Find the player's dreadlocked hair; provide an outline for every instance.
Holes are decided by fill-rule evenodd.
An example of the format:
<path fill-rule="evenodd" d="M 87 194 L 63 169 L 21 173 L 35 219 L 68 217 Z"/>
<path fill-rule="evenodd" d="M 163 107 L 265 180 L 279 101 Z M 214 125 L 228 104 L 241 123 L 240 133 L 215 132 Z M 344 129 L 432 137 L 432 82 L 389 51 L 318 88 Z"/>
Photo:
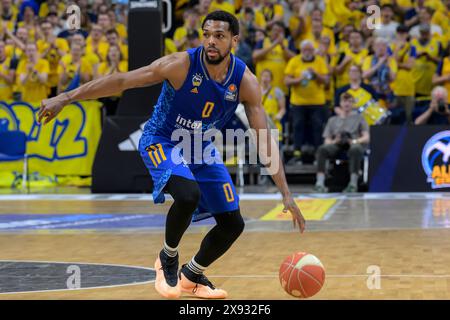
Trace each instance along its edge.
<path fill-rule="evenodd" d="M 228 22 L 229 24 L 229 29 L 231 32 L 233 36 L 238 35 L 239 35 L 239 23 L 236 17 L 233 15 L 227 12 L 218 10 L 219 11 L 214 11 L 208 14 L 205 18 L 202 24 L 202 28 L 203 28 L 206 21 L 209 20 Z"/>

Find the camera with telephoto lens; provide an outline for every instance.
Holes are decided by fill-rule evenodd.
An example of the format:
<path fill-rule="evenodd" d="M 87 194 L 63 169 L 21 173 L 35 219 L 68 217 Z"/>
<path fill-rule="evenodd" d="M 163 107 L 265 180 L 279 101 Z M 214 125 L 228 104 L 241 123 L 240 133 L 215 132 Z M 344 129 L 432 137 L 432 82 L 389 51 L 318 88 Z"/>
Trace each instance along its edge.
<path fill-rule="evenodd" d="M 438 112 L 441 113 L 445 113 L 446 109 L 446 104 L 444 100 L 440 99 L 438 102 Z"/>
<path fill-rule="evenodd" d="M 340 148 L 345 149 L 343 150 L 348 150 L 350 147 L 351 142 L 352 138 L 352 135 L 348 132 L 345 131 L 340 133 L 340 139 L 339 144 Z"/>
<path fill-rule="evenodd" d="M 306 87 L 309 83 L 310 81 L 314 79 L 314 74 L 308 70 L 305 70 L 303 73 L 303 78 L 301 82 L 301 86 Z"/>

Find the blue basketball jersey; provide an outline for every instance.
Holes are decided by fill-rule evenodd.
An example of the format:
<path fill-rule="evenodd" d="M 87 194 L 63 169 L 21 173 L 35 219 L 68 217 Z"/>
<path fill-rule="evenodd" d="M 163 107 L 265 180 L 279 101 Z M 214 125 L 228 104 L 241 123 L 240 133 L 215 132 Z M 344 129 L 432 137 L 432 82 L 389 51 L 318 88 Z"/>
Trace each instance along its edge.
<path fill-rule="evenodd" d="M 204 49 L 202 46 L 188 50 L 190 65 L 188 74 L 181 88 L 176 91 L 167 80 L 163 82 L 163 87 L 152 116 L 146 124 L 140 142 L 140 147 L 144 148 L 152 144 L 159 136 L 170 139 L 174 130 L 179 129 L 187 130 L 192 133 L 215 128 L 219 130 L 228 122 L 234 113 L 239 103 L 239 88 L 246 66 L 243 61 L 231 54 L 231 60 L 227 76 L 223 83 L 219 83 L 211 79 L 202 60 Z"/>

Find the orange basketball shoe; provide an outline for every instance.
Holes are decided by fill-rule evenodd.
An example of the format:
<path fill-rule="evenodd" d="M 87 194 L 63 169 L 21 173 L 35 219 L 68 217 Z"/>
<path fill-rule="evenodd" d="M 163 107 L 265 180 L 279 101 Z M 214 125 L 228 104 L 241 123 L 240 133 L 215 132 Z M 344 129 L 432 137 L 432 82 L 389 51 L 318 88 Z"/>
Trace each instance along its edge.
<path fill-rule="evenodd" d="M 177 275 L 178 269 L 178 255 L 173 258 L 168 257 L 163 251 L 161 251 L 155 263 L 156 278 L 155 283 L 155 288 L 158 293 L 164 297 L 170 299 L 175 299 L 181 297 L 181 290 Z"/>
<path fill-rule="evenodd" d="M 193 272 L 187 268 L 185 263 L 182 267 L 179 273 L 179 281 L 182 292 L 187 293 L 199 298 L 206 299 L 223 299 L 227 298 L 228 294 L 225 290 L 216 288 L 207 278 L 206 276 L 202 274 L 200 275 Z"/>

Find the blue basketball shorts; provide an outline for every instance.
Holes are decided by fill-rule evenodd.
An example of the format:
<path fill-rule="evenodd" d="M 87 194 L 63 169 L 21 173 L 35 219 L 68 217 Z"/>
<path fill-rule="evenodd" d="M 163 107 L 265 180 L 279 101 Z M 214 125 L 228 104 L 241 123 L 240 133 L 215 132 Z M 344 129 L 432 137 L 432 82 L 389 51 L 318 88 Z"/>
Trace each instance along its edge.
<path fill-rule="evenodd" d="M 239 199 L 229 173 L 224 164 L 215 162 L 211 163 L 207 160 L 200 163 L 194 163 L 192 156 L 189 162 L 185 160 L 180 149 L 172 140 L 162 137 L 153 137 L 151 145 L 145 147 L 141 146 L 139 151 L 144 163 L 148 169 L 153 181 L 153 197 L 154 203 L 164 203 L 165 199 L 164 192 L 164 188 L 172 175 L 180 176 L 197 182 L 200 188 L 201 196 L 199 205 L 193 216 L 193 222 L 205 219 L 217 214 L 233 211 L 239 209 Z M 214 148 L 213 157 L 219 157 L 220 155 L 217 149 Z"/>

